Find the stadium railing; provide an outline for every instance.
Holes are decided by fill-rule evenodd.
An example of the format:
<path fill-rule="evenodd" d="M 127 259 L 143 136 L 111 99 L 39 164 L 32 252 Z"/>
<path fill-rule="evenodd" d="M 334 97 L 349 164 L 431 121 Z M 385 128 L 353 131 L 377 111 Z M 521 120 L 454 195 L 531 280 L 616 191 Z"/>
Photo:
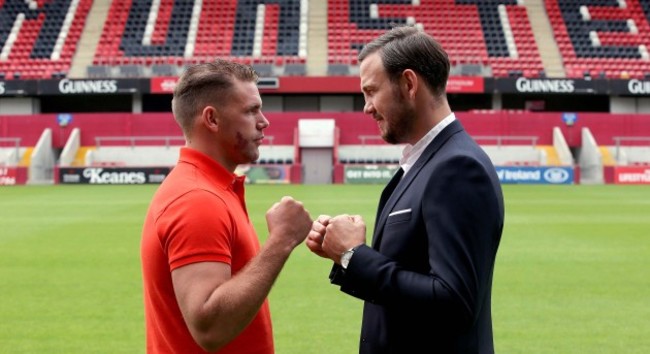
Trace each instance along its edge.
<path fill-rule="evenodd" d="M 612 138 L 616 144 L 613 146 L 615 160 L 621 165 L 643 165 L 650 164 L 650 137 L 630 137 L 616 136 Z"/>
<path fill-rule="evenodd" d="M 178 142 L 185 143 L 185 138 L 181 136 L 126 136 L 124 137 L 95 137 L 96 145 L 98 149 L 102 147 L 102 142 L 123 142 L 125 141 L 129 143 L 129 146 L 134 147 L 138 145 L 158 145 L 156 144 L 151 144 L 151 142 L 164 142 L 164 147 L 169 148 L 172 144 L 172 142 Z M 139 144 L 137 143 L 147 142 L 149 144 Z M 105 143 L 104 146 L 108 146 Z M 115 144 L 110 144 L 111 146 Z"/>

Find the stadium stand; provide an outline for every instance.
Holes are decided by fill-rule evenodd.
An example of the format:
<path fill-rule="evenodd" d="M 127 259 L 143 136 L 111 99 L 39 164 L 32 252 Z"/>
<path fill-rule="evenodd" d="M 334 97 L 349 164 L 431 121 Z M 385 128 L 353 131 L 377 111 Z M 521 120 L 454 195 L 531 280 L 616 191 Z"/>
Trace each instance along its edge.
<path fill-rule="evenodd" d="M 330 75 L 356 75 L 358 50 L 371 38 L 396 24 L 414 24 L 435 36 L 447 49 L 454 67 L 452 73 L 465 76 L 514 77 L 545 77 L 549 74 L 560 77 L 645 78 L 650 72 L 650 58 L 647 47 L 650 37 L 647 14 L 650 10 L 647 1 L 538 0 L 523 2 L 515 0 L 390 0 L 327 0 L 326 21 L 310 23 L 309 11 L 312 0 L 204 0 L 175 2 L 170 0 L 111 0 L 98 40 L 87 48 L 78 46 L 91 7 L 101 3 L 87 0 L 22 1 L 7 0 L 0 3 L 0 70 L 5 80 L 68 77 L 74 56 L 85 51 L 91 51 L 92 61 L 82 72 L 89 77 L 141 77 L 175 75 L 187 65 L 221 56 L 253 65 L 265 76 L 311 75 L 307 60 L 317 62 L 319 58 L 308 56 L 307 38 L 310 28 L 321 26 L 326 36 L 326 72 Z M 559 55 L 557 67 L 551 67 L 554 58 L 545 58 L 556 49 Z M 548 34 L 537 22 L 551 24 Z M 309 48 L 315 53 L 321 53 L 314 45 L 319 42 L 312 41 Z M 540 50 L 545 37 L 553 38 Z"/>
<path fill-rule="evenodd" d="M 650 42 L 650 31 L 647 20 L 649 5 L 647 1 L 633 0 L 623 1 L 545 0 L 546 10 L 553 29 L 553 34 L 560 51 L 566 71 L 567 77 L 573 77 L 642 78 L 650 71 L 650 58 L 646 44 Z"/>
<path fill-rule="evenodd" d="M 92 0 L 27 1 L 11 0 L 0 2 L 0 55 L 0 72 L 4 73 L 5 79 L 39 79 L 50 78 L 67 74 L 74 56 L 77 50 L 77 44 L 84 28 L 85 22 Z"/>
<path fill-rule="evenodd" d="M 286 144 L 282 145 L 263 145 L 259 147 L 260 155 L 259 160 L 255 163 L 260 164 L 286 164 L 290 165 L 297 161 L 297 147 L 293 144 Z M 265 144 L 269 143 L 265 140 Z"/>
<path fill-rule="evenodd" d="M 447 50 L 460 75 L 488 75 L 506 77 L 512 72 L 517 72 L 526 77 L 538 77 L 543 68 L 525 7 L 518 5 L 516 1 L 454 1 L 450 0 L 436 1 L 420 1 L 415 7 L 411 1 L 367 1 L 328 0 L 328 53 L 329 73 L 333 75 L 348 74 L 353 72 L 356 65 L 358 52 L 364 43 L 396 24 L 415 24 L 436 37 Z M 459 22 L 463 24 L 462 32 L 458 27 Z"/>
<path fill-rule="evenodd" d="M 34 171 L 38 170 L 45 180 L 51 177 L 55 162 L 59 167 L 170 167 L 175 164 L 179 149 L 184 141 L 176 124 L 167 112 L 143 114 L 77 114 L 67 127 L 58 126 L 52 115 L 19 116 L 0 116 L 0 135 L 19 138 L 1 138 L 0 164 L 27 167 Z M 457 117 L 485 150 L 497 166 L 542 167 L 576 165 L 568 149 L 583 146 L 580 164 L 586 179 L 603 180 L 603 168 L 617 166 L 644 166 L 650 163 L 650 139 L 647 135 L 649 122 L 644 116 L 632 115 L 585 114 L 575 127 L 553 126 L 559 114 L 547 113 L 502 112 L 478 113 L 458 112 Z M 346 166 L 381 165 L 396 165 L 401 155 L 403 146 L 386 144 L 380 137 L 377 126 L 372 120 L 357 113 L 275 112 L 266 115 L 272 123 L 265 133 L 267 138 L 260 148 L 260 158 L 256 165 L 283 165 L 298 171 L 311 161 L 302 161 L 297 131 L 301 117 L 330 118 L 336 120 L 336 143 L 332 148 L 332 166 L 337 170 Z M 585 137 L 585 129 L 592 138 Z"/>
<path fill-rule="evenodd" d="M 93 61 L 93 65 L 131 65 L 140 67 L 140 72 L 119 72 L 115 75 L 131 77 L 134 73 L 141 76 L 160 75 L 159 69 L 154 65 L 167 65 L 165 74 L 173 74 L 181 70 L 183 66 L 220 57 L 226 58 L 255 66 L 262 76 L 299 75 L 305 74 L 307 17 L 308 1 L 255 1 L 251 0 L 233 1 L 219 0 L 211 1 L 178 2 L 160 0 L 136 2 L 128 0 L 113 0 Z M 285 73 L 285 65 L 290 67 Z"/>
<path fill-rule="evenodd" d="M 183 140 L 176 124 L 169 119 L 168 102 L 158 98 L 169 94 L 176 76 L 188 65 L 221 57 L 252 65 L 263 76 L 278 76 L 271 91 L 263 91 L 265 107 L 271 107 L 273 123 L 261 148 L 258 166 L 277 165 L 292 169 L 305 167 L 297 129 L 300 118 L 324 118 L 336 120 L 336 139 L 331 155 L 334 166 L 396 165 L 404 147 L 384 144 L 373 122 L 359 116 L 363 105 L 354 82 L 340 93 L 323 86 L 358 75 L 357 55 L 364 43 L 396 24 L 413 24 L 434 35 L 448 51 L 459 92 L 480 95 L 488 110 L 457 111 L 457 116 L 498 166 L 542 167 L 579 165 L 584 181 L 603 181 L 603 169 L 650 164 L 650 128 L 645 117 L 634 117 L 628 113 L 650 112 L 650 58 L 646 47 L 650 42 L 650 6 L 647 0 L 341 0 L 196 0 L 192 1 L 152 0 L 139 1 L 125 0 L 0 0 L 0 166 L 34 167 L 34 178 L 48 178 L 52 155 L 59 158 L 59 167 L 107 166 L 168 166 L 174 163 Z M 621 114 L 591 114 L 569 124 L 558 115 L 529 112 L 557 101 L 582 100 L 587 108 L 598 101 L 589 95 L 596 89 L 609 101 L 604 110 Z M 70 126 L 58 124 L 53 116 L 39 112 L 63 112 L 74 105 L 71 93 L 90 103 L 108 107 L 122 96 L 126 98 L 118 114 L 76 114 Z M 287 76 L 306 76 L 319 80 L 323 74 L 333 81 L 318 81 L 322 92 L 296 80 L 287 92 Z M 32 87 L 46 88 L 58 95 L 50 98 L 23 97 Z M 33 79 L 58 79 L 67 77 L 85 80 L 66 80 L 66 93 L 60 80 L 40 80 L 37 86 Z M 85 95 L 114 87 L 111 96 Z M 600 80 L 592 85 L 586 80 L 572 81 L 563 79 L 640 79 L 636 80 Z M 147 80 L 98 80 L 106 78 L 153 78 Z M 522 106 L 513 111 L 503 107 L 514 104 Z M 13 114 L 34 113 L 16 119 Z M 160 79 L 155 93 L 153 79 Z M 557 95 L 539 98 L 549 91 Z"/>

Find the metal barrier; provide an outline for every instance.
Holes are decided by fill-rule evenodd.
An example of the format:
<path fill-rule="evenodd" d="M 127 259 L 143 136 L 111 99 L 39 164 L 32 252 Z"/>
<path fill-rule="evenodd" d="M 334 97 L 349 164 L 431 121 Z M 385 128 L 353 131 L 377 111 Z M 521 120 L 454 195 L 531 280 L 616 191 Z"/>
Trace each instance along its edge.
<path fill-rule="evenodd" d="M 540 137 L 534 136 L 474 136 L 473 138 L 477 141 L 492 141 L 496 142 L 496 145 L 499 146 L 504 145 L 504 141 L 520 141 L 529 142 L 535 148 Z M 359 135 L 359 140 L 360 138 L 362 144 L 364 144 L 369 140 L 383 140 L 381 136 L 377 135 Z"/>
<path fill-rule="evenodd" d="M 119 142 L 124 141 L 128 143 L 132 149 L 136 146 L 136 142 L 164 142 L 165 147 L 168 148 L 172 145 L 172 141 L 177 141 L 185 143 L 185 138 L 181 136 L 180 137 L 176 136 L 127 136 L 123 137 L 95 137 L 95 140 L 97 149 L 101 149 L 102 142 Z M 158 145 L 156 144 L 149 144 L 152 145 Z"/>
<path fill-rule="evenodd" d="M 182 136 L 125 136 L 123 137 L 95 137 L 95 144 L 97 149 L 101 148 L 103 142 L 121 142 L 123 141 L 128 142 L 128 145 L 133 148 L 136 146 L 136 142 L 163 142 L 166 148 L 169 148 L 172 144 L 172 142 L 178 141 L 184 144 L 186 139 Z M 273 145 L 274 136 L 265 136 L 263 141 L 268 142 L 268 145 Z M 156 144 L 149 144 L 152 145 L 158 145 Z M 0 138 L 0 142 L 2 141 Z"/>
<path fill-rule="evenodd" d="M 612 138 L 615 142 L 615 158 L 618 162 L 619 158 L 619 152 L 622 145 L 626 142 L 648 142 L 649 147 L 650 145 L 650 137 L 621 137 L 617 136 Z"/>
<path fill-rule="evenodd" d="M 539 137 L 535 136 L 472 136 L 477 142 L 482 141 L 495 141 L 498 147 L 502 146 L 504 141 L 519 141 L 530 142 L 533 147 L 536 147 Z"/>

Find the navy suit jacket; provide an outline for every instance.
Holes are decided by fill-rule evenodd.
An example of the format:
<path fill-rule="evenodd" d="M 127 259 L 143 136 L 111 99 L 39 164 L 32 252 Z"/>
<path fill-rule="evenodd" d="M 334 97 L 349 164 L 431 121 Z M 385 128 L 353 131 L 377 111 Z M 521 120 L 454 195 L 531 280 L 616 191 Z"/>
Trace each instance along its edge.
<path fill-rule="evenodd" d="M 380 199 L 371 248 L 365 244 L 356 250 L 346 270 L 335 264 L 329 277 L 333 283 L 339 285 L 342 291 L 363 300 L 364 304 L 359 353 L 406 353 L 494 353 L 491 313 L 491 292 L 494 264 L 504 225 L 504 205 L 501 187 L 492 162 L 483 150 L 466 132 L 459 121 L 455 120 L 441 131 L 427 147 L 415 164 L 403 178 L 401 168 L 384 189 Z"/>

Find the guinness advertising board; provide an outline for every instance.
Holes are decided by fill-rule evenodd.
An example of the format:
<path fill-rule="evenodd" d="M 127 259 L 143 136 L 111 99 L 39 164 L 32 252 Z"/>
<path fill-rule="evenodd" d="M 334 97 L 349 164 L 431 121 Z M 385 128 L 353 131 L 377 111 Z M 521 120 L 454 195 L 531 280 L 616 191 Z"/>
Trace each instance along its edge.
<path fill-rule="evenodd" d="M 610 80 L 609 84 L 610 86 L 611 93 L 615 95 L 631 95 L 646 96 L 650 96 L 650 80 L 634 79 L 630 79 L 628 80 Z"/>
<path fill-rule="evenodd" d="M 503 93 L 536 94 L 606 94 L 608 89 L 606 80 L 592 80 L 561 78 L 530 78 L 520 77 L 518 78 L 505 78 L 495 80 L 495 91 Z"/>
<path fill-rule="evenodd" d="M 142 90 L 143 84 L 147 86 L 146 89 L 148 92 L 149 80 L 131 79 L 70 79 L 67 78 L 58 80 L 41 80 L 38 84 L 38 93 L 46 95 L 72 95 L 107 94 L 129 94 L 146 91 Z"/>

